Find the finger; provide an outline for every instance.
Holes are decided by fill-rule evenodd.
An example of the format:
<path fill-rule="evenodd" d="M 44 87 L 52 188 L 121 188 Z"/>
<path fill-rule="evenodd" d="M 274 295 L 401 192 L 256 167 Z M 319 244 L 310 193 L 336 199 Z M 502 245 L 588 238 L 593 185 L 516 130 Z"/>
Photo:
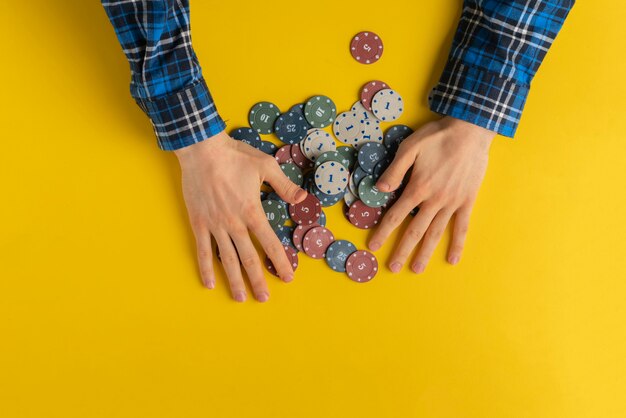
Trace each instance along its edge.
<path fill-rule="evenodd" d="M 425 233 L 421 246 L 415 258 L 411 269 L 416 273 L 422 273 L 425 269 L 436 247 L 440 240 L 451 217 L 453 212 L 442 208 L 436 215 Z"/>
<path fill-rule="evenodd" d="M 249 224 L 250 229 L 258 239 L 266 254 L 272 262 L 279 276 L 283 281 L 288 282 L 292 281 L 294 277 L 294 271 L 286 254 L 282 244 L 268 223 L 260 205 L 259 212 Z"/>
<path fill-rule="evenodd" d="M 269 183 L 282 200 L 288 203 L 293 204 L 302 202 L 307 197 L 307 192 L 294 183 L 285 175 L 276 161 L 271 156 L 267 162 L 264 179 L 268 183 Z"/>
<path fill-rule="evenodd" d="M 439 209 L 433 205 L 423 204 L 420 208 L 420 210 L 409 225 L 402 238 L 390 261 L 390 270 L 395 273 L 399 272 L 413 250 L 422 238 L 423 236 Z"/>
<path fill-rule="evenodd" d="M 413 144 L 404 148 L 401 144 L 394 159 L 387 169 L 386 169 L 377 182 L 376 187 L 383 192 L 389 192 L 398 189 L 405 175 L 415 162 L 416 156 L 415 145 Z"/>
<path fill-rule="evenodd" d="M 226 273 L 228 279 L 232 297 L 239 302 L 244 302 L 246 299 L 246 291 L 243 279 L 238 255 L 236 250 L 229 235 L 224 232 L 214 233 L 219 249 L 221 261 Z"/>
<path fill-rule="evenodd" d="M 196 233 L 196 240 L 198 263 L 200 273 L 203 284 L 209 289 L 213 289 L 215 286 L 215 277 L 213 263 L 213 253 L 211 241 L 211 236 L 208 230 Z"/>
<path fill-rule="evenodd" d="M 400 225 L 412 210 L 421 203 L 422 198 L 413 191 L 413 188 L 410 183 L 402 195 L 391 207 L 384 216 L 380 224 L 376 229 L 369 242 L 369 248 L 373 251 L 378 250 L 385 242 L 393 231 L 400 226 Z"/>
<path fill-rule="evenodd" d="M 454 265 L 458 263 L 460 259 L 464 246 L 469 225 L 470 216 L 472 208 L 472 205 L 465 205 L 458 209 L 455 215 L 453 231 L 448 258 L 448 262 Z"/>
<path fill-rule="evenodd" d="M 246 271 L 249 280 L 256 299 L 260 302 L 266 302 L 269 298 L 269 291 L 265 279 L 258 254 L 251 241 L 247 228 L 244 234 L 240 231 L 231 234 L 231 236 L 238 252 L 241 263 Z"/>

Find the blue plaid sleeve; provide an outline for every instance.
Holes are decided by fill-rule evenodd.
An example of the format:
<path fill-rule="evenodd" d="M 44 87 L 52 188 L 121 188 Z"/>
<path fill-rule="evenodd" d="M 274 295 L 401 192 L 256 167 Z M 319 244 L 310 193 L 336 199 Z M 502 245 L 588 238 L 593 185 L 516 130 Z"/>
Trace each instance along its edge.
<path fill-rule="evenodd" d="M 156 135 L 159 147 L 164 150 L 175 150 L 204 140 L 224 130 L 226 125 L 219 114 L 202 74 L 202 70 L 191 43 L 189 12 L 189 0 L 121 0 L 113 1 L 101 0 L 130 65 L 131 71 L 130 93 L 139 106 L 150 118 Z"/>
<path fill-rule="evenodd" d="M 447 62 L 438 83 L 431 92 L 429 99 L 430 109 L 434 112 L 464 120 L 509 137 L 513 137 L 519 123 L 529 90 L 531 81 L 574 4 L 574 0 L 465 0 L 461 17 Z"/>

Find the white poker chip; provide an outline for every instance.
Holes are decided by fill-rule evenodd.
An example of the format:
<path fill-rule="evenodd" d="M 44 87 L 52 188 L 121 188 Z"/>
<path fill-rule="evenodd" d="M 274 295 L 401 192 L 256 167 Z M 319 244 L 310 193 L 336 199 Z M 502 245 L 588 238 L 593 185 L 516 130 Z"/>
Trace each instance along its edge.
<path fill-rule="evenodd" d="M 313 128 L 313 129 L 308 130 L 307 135 L 300 145 L 301 150 L 307 159 L 311 160 L 311 157 L 309 153 L 310 148 L 307 149 L 306 145 L 307 141 L 312 141 L 314 136 L 323 136 L 328 135 L 328 133 L 320 129 Z"/>
<path fill-rule="evenodd" d="M 306 137 L 301 148 L 307 158 L 312 161 L 325 152 L 330 151 L 336 151 L 336 145 L 334 140 L 329 133 L 322 130 L 316 130 Z"/>
<path fill-rule="evenodd" d="M 362 125 L 358 117 L 352 112 L 344 112 L 338 115 L 333 125 L 333 131 L 337 139 L 346 144 L 351 145 L 357 143 L 362 133 Z"/>
<path fill-rule="evenodd" d="M 335 195 L 344 192 L 348 184 L 349 171 L 339 162 L 335 161 L 327 161 L 318 167 L 315 172 L 314 179 L 315 183 L 319 190 L 328 195 Z"/>
<path fill-rule="evenodd" d="M 347 187 L 345 192 L 344 195 L 344 200 L 347 206 L 350 207 L 354 201 L 355 201 L 359 198 L 353 194 L 350 188 L 351 187 Z M 350 184 L 352 176 L 351 178 L 350 176 L 349 183 Z"/>
<path fill-rule="evenodd" d="M 365 107 L 361 102 L 362 101 L 358 101 L 352 106 L 351 110 L 361 121 L 372 120 L 377 120 L 373 113 L 366 108 Z"/>
<path fill-rule="evenodd" d="M 397 120 L 402 115 L 404 108 L 403 99 L 395 90 L 389 89 L 383 89 L 374 96 L 372 100 L 372 112 L 380 121 L 389 122 Z"/>
<path fill-rule="evenodd" d="M 359 140 L 355 145 L 356 148 L 363 144 L 369 142 L 377 142 L 382 143 L 384 138 L 384 134 L 380 126 L 380 121 L 376 119 L 369 119 L 362 122 L 363 133 Z"/>

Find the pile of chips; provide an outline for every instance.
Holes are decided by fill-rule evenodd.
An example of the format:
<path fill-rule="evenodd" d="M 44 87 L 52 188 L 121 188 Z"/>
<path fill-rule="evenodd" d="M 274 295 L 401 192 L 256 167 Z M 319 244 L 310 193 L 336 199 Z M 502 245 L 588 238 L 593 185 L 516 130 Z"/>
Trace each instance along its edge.
<path fill-rule="evenodd" d="M 346 273 L 355 282 L 369 282 L 378 272 L 377 258 L 368 251 L 358 249 L 350 241 L 339 239 L 326 227 L 326 217 L 322 209 L 344 201 L 344 214 L 350 223 L 359 229 L 369 229 L 379 223 L 385 209 L 392 205 L 401 192 L 385 193 L 378 190 L 374 184 L 391 163 L 401 142 L 414 131 L 404 125 L 392 125 L 383 133 L 380 123 L 396 121 L 402 114 L 404 109 L 402 97 L 382 81 L 375 80 L 364 85 L 358 101 L 347 111 L 338 114 L 335 104 L 329 97 L 321 95 L 312 97 L 303 104 L 296 104 L 283 114 L 273 102 L 258 102 L 249 111 L 249 127 L 236 129 L 230 132 L 232 137 L 273 156 L 286 176 L 309 193 L 303 202 L 292 205 L 287 204 L 274 191 L 261 191 L 262 205 L 269 223 L 281 241 L 294 269 L 298 266 L 298 253 L 302 252 L 315 259 L 323 259 L 334 271 Z M 351 53 L 357 61 L 368 64 L 378 61 L 382 53 L 382 42 L 378 36 L 370 32 L 362 32 L 355 36 L 351 45 Z M 274 134 L 284 145 L 280 147 L 269 141 L 262 140 L 260 135 Z M 272 274 L 277 273 L 270 259 L 266 257 L 266 267 Z"/>

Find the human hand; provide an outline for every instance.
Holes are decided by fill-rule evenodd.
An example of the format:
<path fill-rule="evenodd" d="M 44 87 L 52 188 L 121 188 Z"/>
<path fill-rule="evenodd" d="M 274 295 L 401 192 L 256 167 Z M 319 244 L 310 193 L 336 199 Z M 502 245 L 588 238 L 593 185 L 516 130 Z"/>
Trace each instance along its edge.
<path fill-rule="evenodd" d="M 219 247 L 220 258 L 228 278 L 232 297 L 239 302 L 246 301 L 246 292 L 241 266 L 245 269 L 256 299 L 263 302 L 269 299 L 269 293 L 259 258 L 249 233 L 254 234 L 273 263 L 280 278 L 287 283 L 293 279 L 293 269 L 284 251 L 283 246 L 270 226 L 262 208 L 259 192 L 261 183 L 265 181 L 271 185 L 279 196 L 288 203 L 300 203 L 308 194 L 284 175 L 275 159 L 243 142 L 234 140 L 223 132 L 213 137 L 176 151 L 182 172 L 182 189 L 191 224 L 196 240 L 199 269 L 204 285 L 211 290 L 215 284 L 211 235 Z"/>
<path fill-rule="evenodd" d="M 377 182 L 377 189 L 386 192 L 398 189 L 407 172 L 413 167 L 407 185 L 398 201 L 389 209 L 369 242 L 370 249 L 374 251 L 380 248 L 391 234 L 414 208 L 419 206 L 419 210 L 401 239 L 389 262 L 392 272 L 398 273 L 418 243 L 423 241 L 410 268 L 416 273 L 423 272 L 451 217 L 455 215 L 453 234 L 447 258 L 449 263 L 456 264 L 460 259 L 465 240 L 472 208 L 487 168 L 489 148 L 495 133 L 486 129 L 452 117 L 445 118 L 425 125 L 402 142 L 394 160 Z"/>

